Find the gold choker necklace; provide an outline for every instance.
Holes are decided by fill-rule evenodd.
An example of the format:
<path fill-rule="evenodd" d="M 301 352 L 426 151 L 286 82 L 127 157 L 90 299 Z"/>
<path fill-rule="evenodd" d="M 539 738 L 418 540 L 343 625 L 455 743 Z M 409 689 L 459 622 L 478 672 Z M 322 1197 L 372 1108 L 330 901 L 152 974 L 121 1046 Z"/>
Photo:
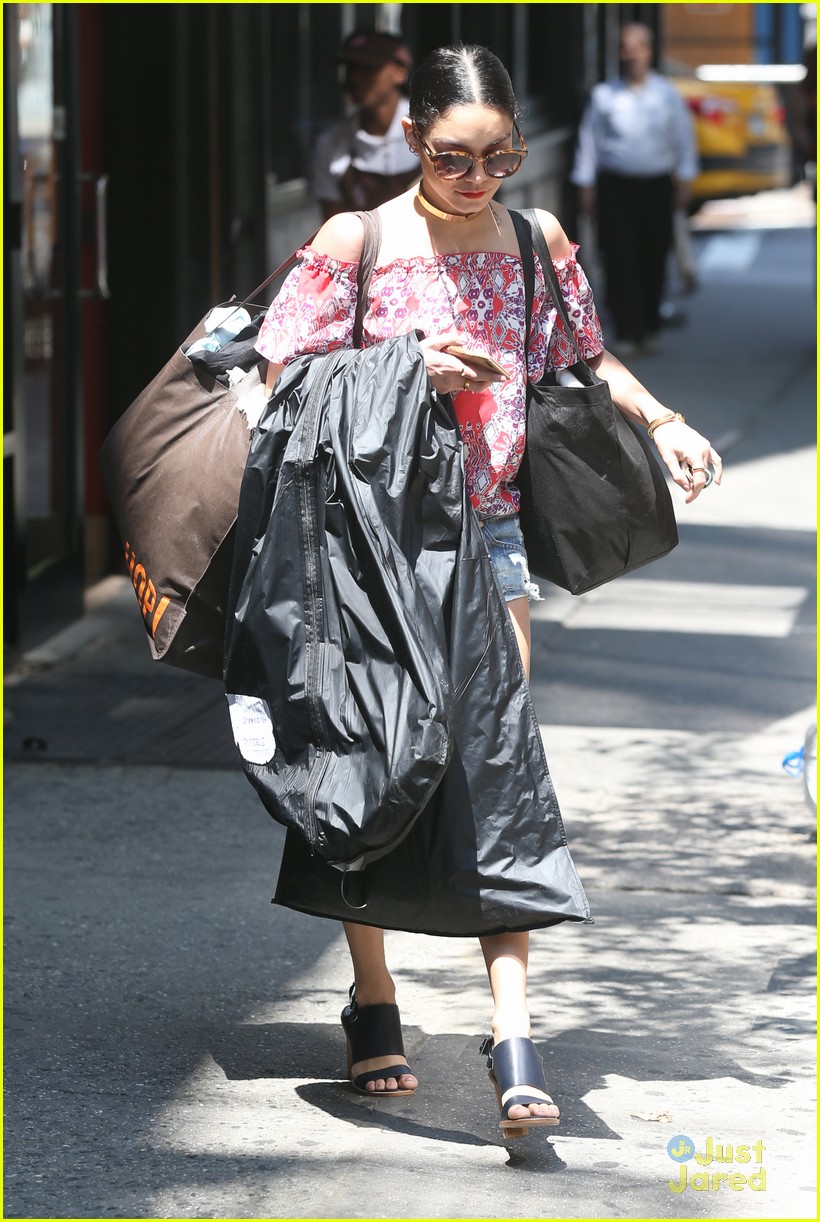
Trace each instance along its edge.
<path fill-rule="evenodd" d="M 470 214 L 461 214 L 448 212 L 440 209 L 431 203 L 423 193 L 420 184 L 417 194 L 418 201 L 424 209 L 441 220 L 452 222 L 467 222 L 478 218 L 487 210 L 494 222 L 496 229 L 500 234 L 500 228 L 497 216 L 489 202 L 478 212 Z"/>
<path fill-rule="evenodd" d="M 420 185 L 417 193 L 419 201 L 424 209 L 440 219 L 451 222 L 465 222 L 474 219 L 482 213 L 464 214 L 452 213 L 441 210 L 430 202 L 422 192 Z"/>

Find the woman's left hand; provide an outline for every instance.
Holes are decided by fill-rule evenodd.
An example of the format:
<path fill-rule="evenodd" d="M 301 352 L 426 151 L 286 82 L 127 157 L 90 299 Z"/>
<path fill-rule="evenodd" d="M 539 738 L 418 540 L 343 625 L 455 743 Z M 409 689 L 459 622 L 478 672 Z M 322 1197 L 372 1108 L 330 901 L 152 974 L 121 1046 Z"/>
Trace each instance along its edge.
<path fill-rule="evenodd" d="M 720 485 L 722 477 L 722 459 L 708 440 L 684 423 L 676 420 L 665 424 L 655 431 L 654 439 L 658 452 L 668 469 L 674 482 L 684 490 L 686 503 L 692 503 L 711 482 Z"/>

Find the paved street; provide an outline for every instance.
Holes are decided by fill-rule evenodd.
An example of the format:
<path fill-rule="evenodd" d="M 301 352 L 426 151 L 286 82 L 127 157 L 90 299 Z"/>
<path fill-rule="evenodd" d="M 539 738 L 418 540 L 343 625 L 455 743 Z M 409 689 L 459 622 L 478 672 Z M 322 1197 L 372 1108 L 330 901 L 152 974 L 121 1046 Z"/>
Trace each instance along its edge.
<path fill-rule="evenodd" d="M 283 838 L 238 770 L 220 688 L 152 663 L 126 578 L 111 578 L 93 593 L 84 622 L 23 660 L 6 685 L 6 1217 L 347 1218 L 372 1217 L 814 1218 L 815 821 L 800 782 L 780 767 L 814 720 L 814 230 L 744 224 L 695 233 L 700 288 L 675 303 L 688 320 L 664 332 L 664 354 L 635 361 L 634 369 L 659 398 L 712 438 L 726 459 L 725 485 L 680 508 L 681 545 L 668 559 L 579 599 L 552 590 L 534 610 L 532 688 L 573 854 L 589 895 L 595 923 L 538 932 L 532 938 L 531 995 L 535 1037 L 563 1123 L 504 1147 L 479 1045 L 489 1023 L 488 993 L 478 946 L 469 941 L 389 935 L 410 1061 L 423 1084 L 413 1098 L 374 1104 L 346 1087 L 340 1013 L 351 977 L 338 926 L 270 905 Z M 704 1161 L 719 1145 L 723 1162 L 676 1161 L 677 1138 L 689 1139 Z M 697 1178 L 717 1171 L 745 1177 L 706 1183 Z"/>

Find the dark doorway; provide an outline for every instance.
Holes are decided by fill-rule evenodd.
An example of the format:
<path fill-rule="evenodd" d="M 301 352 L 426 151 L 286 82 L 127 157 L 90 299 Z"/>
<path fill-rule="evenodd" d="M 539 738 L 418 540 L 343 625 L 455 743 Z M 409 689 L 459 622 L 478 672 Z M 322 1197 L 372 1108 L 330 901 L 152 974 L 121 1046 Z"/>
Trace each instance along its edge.
<path fill-rule="evenodd" d="M 6 212 L 8 221 L 5 282 L 9 363 L 5 384 L 4 457 L 7 519 L 6 552 L 6 639 L 19 648 L 31 646 L 81 614 L 83 591 L 81 469 L 79 269 L 79 203 L 77 185 L 76 27 L 73 6 L 22 4 L 5 6 Z"/>

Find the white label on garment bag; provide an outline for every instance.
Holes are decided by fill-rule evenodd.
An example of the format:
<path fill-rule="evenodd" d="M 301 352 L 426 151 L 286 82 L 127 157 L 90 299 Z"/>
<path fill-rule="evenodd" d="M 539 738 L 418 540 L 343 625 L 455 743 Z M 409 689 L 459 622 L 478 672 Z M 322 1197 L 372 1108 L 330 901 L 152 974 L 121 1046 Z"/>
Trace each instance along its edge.
<path fill-rule="evenodd" d="M 244 760 L 256 764 L 264 764 L 272 761 L 275 751 L 275 741 L 269 706 L 264 699 L 247 695 L 227 693 L 227 698 L 233 734 L 237 746 Z"/>

